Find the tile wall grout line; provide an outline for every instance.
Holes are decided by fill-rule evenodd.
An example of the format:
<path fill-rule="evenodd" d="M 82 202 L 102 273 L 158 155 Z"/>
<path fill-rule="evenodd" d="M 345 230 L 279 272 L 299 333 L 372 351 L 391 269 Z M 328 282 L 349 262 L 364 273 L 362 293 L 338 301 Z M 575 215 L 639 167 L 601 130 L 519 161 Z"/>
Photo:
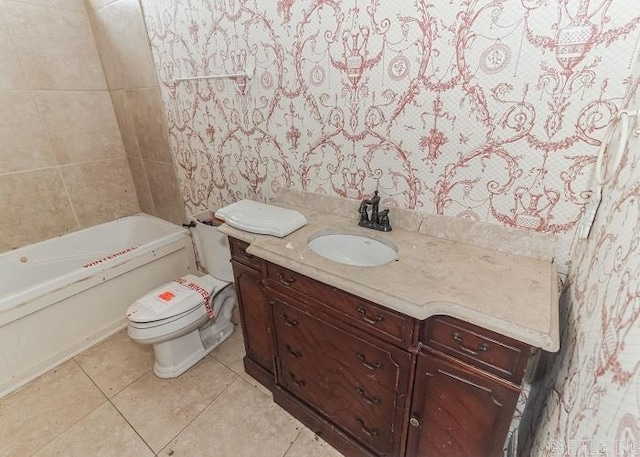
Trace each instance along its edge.
<path fill-rule="evenodd" d="M 6 27 L 6 32 L 9 38 L 10 43 L 11 47 L 14 52 L 20 68 L 22 75 L 28 86 L 30 86 L 29 81 L 27 77 L 21 57 L 15 44 L 15 40 L 9 26 Z M 7 26 L 7 14 L 3 13 L 0 13 L 0 20 Z M 12 89 L 2 90 L 10 93 L 16 91 Z M 31 89 L 18 89 L 17 91 L 27 91 Z M 35 100 L 33 100 L 33 94 L 32 99 L 35 105 Z M 36 108 L 37 111 L 37 105 Z"/>
<path fill-rule="evenodd" d="M 117 156 L 93 160 L 60 164 L 22 170 L 12 171 L 4 173 L 0 173 L 0 176 L 6 176 L 15 174 L 26 173 L 45 170 L 50 170 L 55 168 L 59 168 L 75 166 L 79 165 L 92 164 L 102 162 L 116 160 L 127 159 L 129 158 L 125 155 L 121 156 Z"/>
<path fill-rule="evenodd" d="M 80 229 L 81 227 L 79 219 L 72 201 L 71 198 L 66 181 L 65 180 L 60 166 L 56 167 L 68 200 L 77 228 Z"/>
<path fill-rule="evenodd" d="M 90 8 L 91 7 L 87 6 L 87 11 L 90 13 L 95 13 L 104 9 L 115 4 L 116 3 L 120 1 L 121 0 L 111 0 L 106 4 L 101 6 L 96 9 Z"/>
<path fill-rule="evenodd" d="M 44 5 L 36 3 L 33 3 L 27 0 L 7 0 L 7 2 L 11 2 L 16 3 L 25 4 L 30 6 L 44 8 L 58 10 L 72 12 L 80 12 L 83 10 L 77 9 L 67 8 L 59 6 Z"/>
<path fill-rule="evenodd" d="M 110 91 L 107 89 L 61 89 L 57 88 L 53 89 L 45 88 L 23 88 L 19 89 L 0 89 L 0 93 L 13 92 L 50 92 L 54 93 L 61 92 L 70 92 L 74 93 L 81 92 L 96 93 L 101 92 L 105 92 L 109 93 Z"/>
<path fill-rule="evenodd" d="M 36 111 L 37 116 L 41 127 L 45 133 L 47 140 L 55 155 L 56 162 L 58 162 L 58 155 L 53 148 L 52 136 L 43 118 L 40 107 L 39 107 L 33 90 L 31 92 L 31 99 Z M 56 168 L 64 189 L 67 200 L 76 224 L 76 230 L 81 228 L 80 222 L 77 214 L 71 199 L 67 184 L 62 173 L 60 165 L 61 164 L 57 163 Z"/>

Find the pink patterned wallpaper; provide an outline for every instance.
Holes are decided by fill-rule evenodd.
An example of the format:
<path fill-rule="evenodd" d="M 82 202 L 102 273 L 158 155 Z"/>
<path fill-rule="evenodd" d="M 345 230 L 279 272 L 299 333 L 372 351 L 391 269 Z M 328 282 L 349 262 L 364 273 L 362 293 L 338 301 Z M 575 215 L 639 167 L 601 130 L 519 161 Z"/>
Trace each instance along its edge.
<path fill-rule="evenodd" d="M 217 206 L 245 197 L 269 201 L 273 188 L 283 186 L 361 199 L 378 187 L 384 204 L 559 234 L 565 240 L 559 262 L 565 262 L 573 231 L 581 215 L 599 141 L 628 88 L 632 57 L 640 36 L 640 5 L 634 0 L 474 0 L 428 1 L 288 0 L 271 1 L 245 0 L 197 1 L 193 0 L 142 0 L 168 119 L 173 150 L 187 211 Z M 236 72 L 255 68 L 255 77 L 174 83 L 174 78 Z"/>
<path fill-rule="evenodd" d="M 607 188 L 589 239 L 577 246 L 568 280 L 569 286 L 563 300 L 565 311 L 561 348 L 552 371 L 540 388 L 534 388 L 530 396 L 530 409 L 525 413 L 523 435 L 533 445 L 530 456 L 640 456 L 640 138 L 632 135 L 627 155 L 613 183 Z M 637 92 L 629 107 L 640 108 L 640 91 Z M 640 61 L 638 74 L 640 82 Z"/>
<path fill-rule="evenodd" d="M 378 187 L 385 204 L 552 233 L 564 241 L 558 260 L 566 267 L 572 235 L 582 214 L 601 137 L 631 88 L 633 56 L 640 47 L 640 3 L 636 0 L 454 0 L 429 3 L 423 0 L 276 0 L 141 0 L 156 64 L 184 201 L 189 211 L 216 206 L 246 197 L 267 201 L 279 185 L 360 199 Z M 640 455 L 639 294 L 640 198 L 638 184 L 640 141 L 636 139 L 614 191 L 608 191 L 590 240 L 578 246 L 566 296 L 562 352 L 542 387 L 534 390 L 524 423 L 534 456 L 587 455 L 594 445 L 606 448 L 605 454 Z M 255 77 L 174 83 L 174 78 L 236 72 L 255 68 Z"/>

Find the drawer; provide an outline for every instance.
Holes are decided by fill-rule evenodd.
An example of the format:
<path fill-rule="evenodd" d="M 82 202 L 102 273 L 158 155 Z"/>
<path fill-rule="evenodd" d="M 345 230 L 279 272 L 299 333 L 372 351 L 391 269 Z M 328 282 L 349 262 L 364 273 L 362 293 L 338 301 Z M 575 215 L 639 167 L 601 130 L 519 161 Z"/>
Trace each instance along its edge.
<path fill-rule="evenodd" d="M 365 330 L 388 341 L 404 346 L 410 346 L 413 333 L 413 319 L 407 316 L 389 310 L 336 288 L 317 281 L 308 277 L 271 263 L 267 263 L 267 277 L 272 285 L 288 292 L 297 292 L 296 298 L 316 306 L 320 306 L 323 311 L 338 312 L 342 320 Z M 316 303 L 311 303 L 308 299 L 312 299 Z"/>
<path fill-rule="evenodd" d="M 520 383 L 530 354 L 530 349 L 528 345 L 480 327 L 449 317 L 437 316 L 426 321 L 421 338 L 421 342 L 431 347 L 493 374 L 518 384 Z"/>
<path fill-rule="evenodd" d="M 229 236 L 229 241 L 232 259 L 252 268 L 258 271 L 262 271 L 264 261 L 258 257 L 252 255 L 247 253 L 246 250 L 249 246 L 249 243 L 230 237 Z"/>
<path fill-rule="evenodd" d="M 399 395 L 408 388 L 408 375 L 411 358 L 410 354 L 385 343 L 380 347 L 337 328 L 281 300 L 273 300 L 278 368 L 278 383 L 288 391 L 320 412 L 326 417 L 378 454 L 393 455 L 397 443 L 393 436 L 401 421 L 406 399 Z M 371 359 L 363 361 L 358 354 Z"/>

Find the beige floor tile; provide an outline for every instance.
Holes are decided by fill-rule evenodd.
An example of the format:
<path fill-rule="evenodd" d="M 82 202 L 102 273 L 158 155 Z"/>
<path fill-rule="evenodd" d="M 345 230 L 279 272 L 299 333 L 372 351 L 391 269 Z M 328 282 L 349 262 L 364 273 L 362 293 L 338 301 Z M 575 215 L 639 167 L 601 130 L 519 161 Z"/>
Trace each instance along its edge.
<path fill-rule="evenodd" d="M 277 405 L 268 397 L 255 389 L 242 379 L 238 379 L 159 454 L 163 456 L 184 457 L 212 456 L 221 457 L 253 456 L 268 457 L 281 457 L 297 437 L 303 425 Z"/>
<path fill-rule="evenodd" d="M 243 373 L 241 377 L 247 382 L 255 388 L 270 398 L 272 398 L 272 393 L 264 386 L 256 380 L 246 373 Z"/>
<path fill-rule="evenodd" d="M 246 381 L 259 390 L 270 397 L 272 396 L 271 392 L 265 387 L 245 372 L 243 363 L 243 359 L 246 354 L 243 341 L 242 330 L 239 326 L 236 326 L 234 333 L 220 346 L 211 353 L 212 357 L 219 361 L 239 375 Z"/>
<path fill-rule="evenodd" d="M 244 374 L 243 358 L 245 355 L 245 351 L 241 329 L 236 325 L 234 332 L 226 341 L 213 351 L 211 352 L 211 356 L 213 357 L 235 372 L 239 375 Z"/>
<path fill-rule="evenodd" d="M 111 397 L 147 372 L 153 369 L 154 357 L 152 346 L 138 344 L 132 341 L 124 329 L 93 348 L 76 357 L 76 361 L 103 392 L 107 397 Z"/>
<path fill-rule="evenodd" d="M 153 456 L 153 453 L 110 403 L 106 403 L 87 416 L 35 454 L 36 457 L 60 456 L 71 457 L 85 457 L 90 456 L 111 457 L 140 457 Z"/>
<path fill-rule="evenodd" d="M 111 399 L 116 407 L 152 449 L 157 452 L 168 443 L 191 421 L 237 378 L 236 374 L 212 358 L 207 357 L 176 379 L 160 379 L 151 372 L 147 373 Z"/>
<path fill-rule="evenodd" d="M 74 361 L 69 361 L 34 381 L 16 393 L 0 400 L 0 456 L 29 456 L 102 404 L 107 400 Z"/>
<path fill-rule="evenodd" d="M 343 455 L 317 436 L 311 430 L 304 428 L 293 444 L 286 453 L 284 457 L 343 457 Z"/>

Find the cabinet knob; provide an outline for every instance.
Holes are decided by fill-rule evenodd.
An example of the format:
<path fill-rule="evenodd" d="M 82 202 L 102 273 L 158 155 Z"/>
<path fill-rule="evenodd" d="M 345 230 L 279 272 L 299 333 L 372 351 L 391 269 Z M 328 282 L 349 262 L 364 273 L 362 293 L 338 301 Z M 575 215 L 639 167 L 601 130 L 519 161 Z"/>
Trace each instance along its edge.
<path fill-rule="evenodd" d="M 421 425 L 420 421 L 417 416 L 415 416 L 415 415 L 411 417 L 409 422 L 411 426 L 416 427 L 414 428 L 419 428 Z"/>

